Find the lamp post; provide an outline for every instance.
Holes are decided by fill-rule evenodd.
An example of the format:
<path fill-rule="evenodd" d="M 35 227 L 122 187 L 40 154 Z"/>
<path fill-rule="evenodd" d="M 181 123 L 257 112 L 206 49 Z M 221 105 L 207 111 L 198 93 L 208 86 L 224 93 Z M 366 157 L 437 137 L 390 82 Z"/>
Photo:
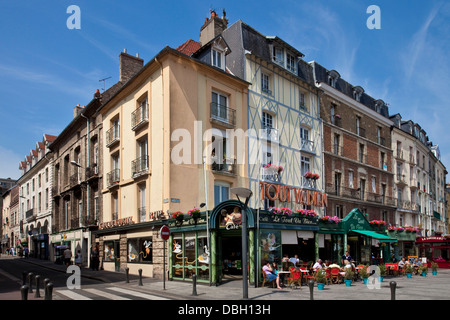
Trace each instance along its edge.
<path fill-rule="evenodd" d="M 241 205 L 242 223 L 242 257 L 243 279 L 243 299 L 248 299 L 248 283 L 247 260 L 247 217 L 246 213 L 249 200 L 253 193 L 250 189 L 239 187 L 231 188 L 230 191 L 237 196 L 238 199 L 241 203 L 240 197 L 245 198 L 245 202 L 243 208 Z"/>

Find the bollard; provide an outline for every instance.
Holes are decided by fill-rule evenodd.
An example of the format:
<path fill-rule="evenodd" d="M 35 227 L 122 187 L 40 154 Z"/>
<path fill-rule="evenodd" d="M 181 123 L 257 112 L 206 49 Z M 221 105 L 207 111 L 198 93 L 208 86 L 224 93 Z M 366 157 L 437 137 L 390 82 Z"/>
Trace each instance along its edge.
<path fill-rule="evenodd" d="M 192 296 L 197 296 L 196 284 L 197 280 L 197 275 L 195 274 L 194 273 L 192 277 L 193 281 L 193 289 Z"/>
<path fill-rule="evenodd" d="M 49 300 L 48 297 L 48 293 L 47 286 L 50 281 L 50 279 L 49 278 L 45 278 L 44 281 L 44 298 L 45 300 Z"/>
<path fill-rule="evenodd" d="M 28 279 L 29 285 L 28 283 L 29 289 L 29 293 L 33 293 L 32 284 L 32 282 L 34 274 L 31 271 L 28 275 Z"/>
<path fill-rule="evenodd" d="M 129 268 L 127 267 L 125 268 L 126 278 L 126 283 L 129 283 Z"/>
<path fill-rule="evenodd" d="M 49 282 L 46 287 L 46 291 L 47 295 L 45 299 L 46 300 L 52 300 L 53 284 L 52 282 Z"/>
<path fill-rule="evenodd" d="M 21 288 L 21 294 L 22 300 L 28 300 L 28 289 L 29 289 L 27 285 L 22 285 Z"/>
<path fill-rule="evenodd" d="M 24 271 L 22 273 L 23 281 L 22 285 L 26 285 L 28 272 Z"/>
<path fill-rule="evenodd" d="M 395 281 L 391 281 L 390 283 L 391 295 L 391 300 L 396 300 L 395 295 L 396 288 L 397 284 Z"/>
<path fill-rule="evenodd" d="M 140 269 L 138 270 L 139 274 L 139 286 L 143 286 L 142 279 L 142 269 Z"/>
<path fill-rule="evenodd" d="M 310 300 L 314 300 L 313 296 L 314 284 L 314 280 L 310 280 L 308 284 L 310 291 Z"/>
<path fill-rule="evenodd" d="M 40 295 L 40 275 L 36 275 L 35 277 L 36 283 L 36 289 L 35 296 L 33 297 L 38 298 L 42 297 Z"/>

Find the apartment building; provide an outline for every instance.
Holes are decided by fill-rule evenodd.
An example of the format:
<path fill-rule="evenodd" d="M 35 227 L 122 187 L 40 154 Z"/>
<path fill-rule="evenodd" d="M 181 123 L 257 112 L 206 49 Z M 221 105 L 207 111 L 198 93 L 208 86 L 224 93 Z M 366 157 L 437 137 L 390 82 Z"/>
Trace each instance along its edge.
<path fill-rule="evenodd" d="M 99 109 L 102 119 L 104 132 L 102 154 L 104 181 L 101 192 L 103 197 L 103 222 L 94 234 L 99 243 L 104 270 L 117 271 L 127 267 L 130 273 L 137 274 L 140 268 L 145 276 L 163 278 L 164 243 L 159 233 L 161 225 L 170 223 L 172 233 L 169 242 L 168 266 L 171 278 L 190 279 L 195 271 L 199 281 L 208 281 L 216 271 L 210 268 L 209 259 L 200 260 L 195 257 L 217 249 L 215 232 L 208 229 L 208 217 L 213 221 L 212 214 L 206 216 L 204 211 L 199 219 L 187 215 L 190 209 L 212 210 L 218 197 L 222 200 L 229 199 L 231 187 L 248 185 L 246 168 L 239 159 L 239 153 L 247 148 L 232 138 L 230 130 L 246 127 L 247 120 L 246 109 L 248 83 L 227 72 L 224 64 L 211 65 L 211 59 L 207 63 L 189 55 L 201 48 L 195 41 L 189 40 L 176 50 L 166 47 L 151 60 Z M 227 44 L 220 38 L 204 47 L 198 52 L 205 56 L 210 56 L 216 47 L 222 52 L 227 52 Z M 170 219 L 173 213 L 181 217 L 181 221 Z M 216 55 L 216 63 L 223 63 L 225 59 Z"/>
<path fill-rule="evenodd" d="M 341 219 L 354 208 L 358 208 L 370 220 L 381 220 L 387 223 L 394 223 L 395 216 L 394 173 L 392 164 L 393 154 L 391 147 L 391 131 L 392 121 L 390 120 L 388 107 L 384 101 L 372 97 L 365 93 L 362 87 L 353 85 L 344 80 L 336 70 L 328 70 L 316 62 L 310 62 L 314 70 L 316 84 L 323 92 L 320 98 L 320 110 L 324 128 L 324 148 L 325 174 L 326 184 L 325 189 L 328 196 L 327 216 L 336 216 Z M 351 255 L 358 260 L 370 261 L 370 255 L 374 249 L 375 239 L 365 247 L 364 251 L 358 249 L 360 243 L 366 243 L 357 235 L 346 235 L 341 243 L 343 247 L 350 250 Z"/>
<path fill-rule="evenodd" d="M 36 142 L 36 148 L 31 150 L 30 154 L 25 157 L 25 161 L 20 162 L 19 168 L 22 172 L 22 176 L 18 179 L 17 184 L 19 188 L 19 203 L 20 221 L 20 241 L 22 247 L 27 247 L 31 256 L 42 259 L 48 259 L 50 254 L 49 249 L 49 240 L 48 236 L 51 232 L 52 224 L 52 210 L 53 206 L 52 199 L 52 177 L 53 173 L 52 164 L 52 154 L 48 146 L 56 139 L 56 136 L 44 134 L 42 141 Z"/>

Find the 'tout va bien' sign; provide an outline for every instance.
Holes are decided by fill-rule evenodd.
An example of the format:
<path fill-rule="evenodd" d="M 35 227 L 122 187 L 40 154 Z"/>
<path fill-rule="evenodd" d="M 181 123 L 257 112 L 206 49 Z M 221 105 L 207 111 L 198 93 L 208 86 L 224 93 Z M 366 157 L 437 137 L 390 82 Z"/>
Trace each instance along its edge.
<path fill-rule="evenodd" d="M 278 200 L 282 202 L 291 202 L 291 197 L 297 204 L 304 205 L 309 205 L 321 207 L 327 207 L 327 194 L 319 191 L 298 188 L 292 187 L 260 181 L 259 183 L 261 187 L 261 199 L 267 199 L 273 201 Z"/>

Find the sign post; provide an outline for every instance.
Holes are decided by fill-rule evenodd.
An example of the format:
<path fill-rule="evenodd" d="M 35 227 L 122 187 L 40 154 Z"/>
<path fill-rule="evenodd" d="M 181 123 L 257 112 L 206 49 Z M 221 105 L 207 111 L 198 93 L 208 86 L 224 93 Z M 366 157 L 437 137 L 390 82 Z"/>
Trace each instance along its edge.
<path fill-rule="evenodd" d="M 170 236 L 170 230 L 168 226 L 167 225 L 163 225 L 160 230 L 160 235 L 164 242 L 163 243 L 163 290 L 166 290 L 165 285 L 165 279 L 166 269 L 165 265 L 166 257 L 166 243 Z"/>

